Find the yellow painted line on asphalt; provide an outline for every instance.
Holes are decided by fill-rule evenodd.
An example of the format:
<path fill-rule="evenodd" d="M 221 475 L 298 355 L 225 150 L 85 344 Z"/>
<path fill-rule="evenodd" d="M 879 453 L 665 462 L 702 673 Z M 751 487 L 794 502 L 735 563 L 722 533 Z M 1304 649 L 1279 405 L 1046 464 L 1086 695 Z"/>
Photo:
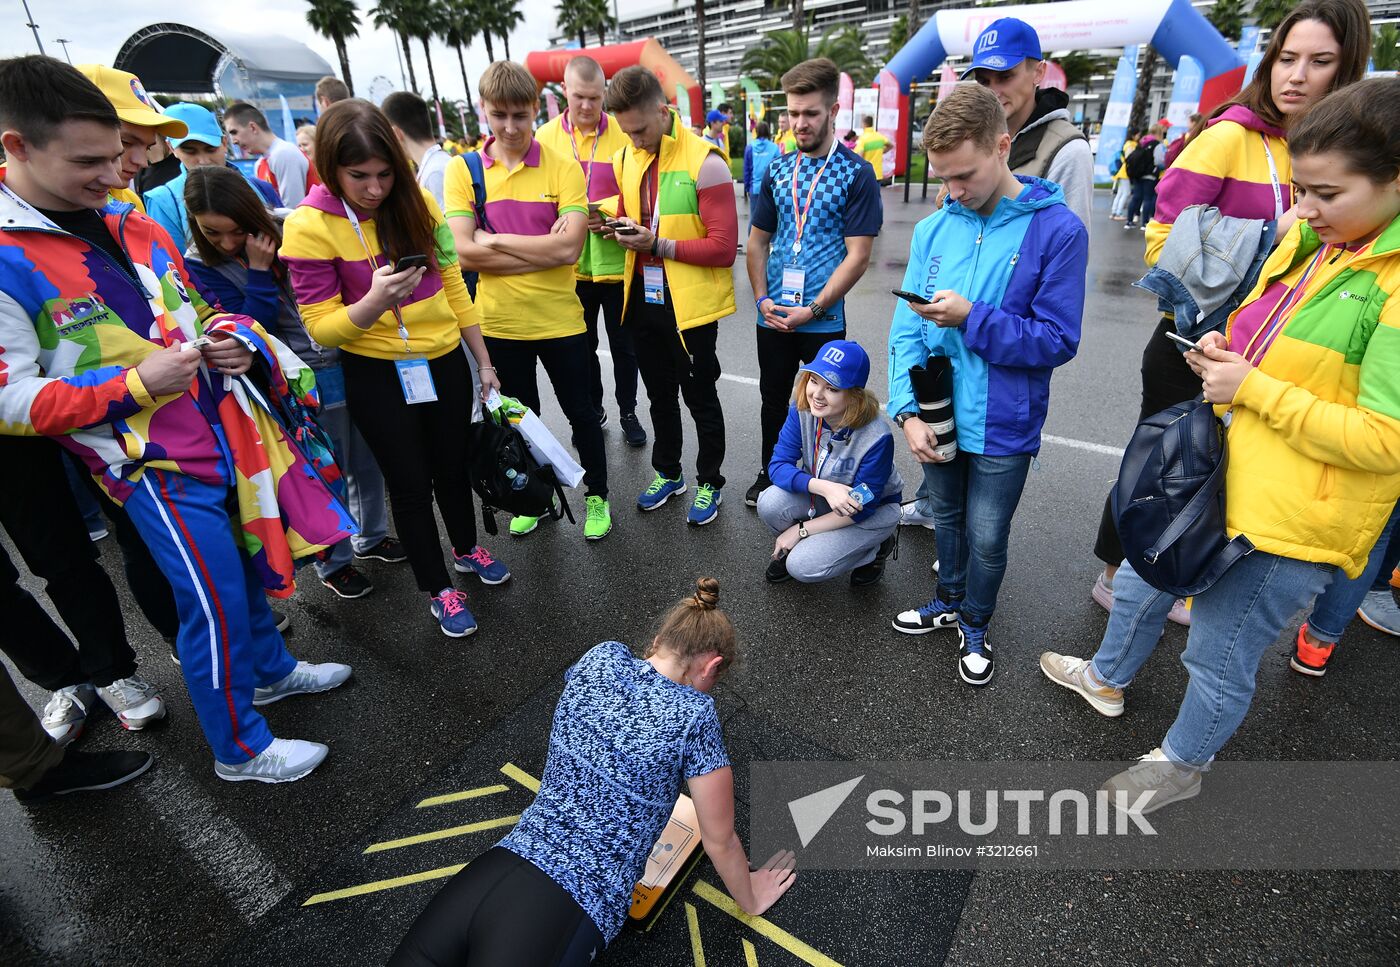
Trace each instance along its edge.
<path fill-rule="evenodd" d="M 742 944 L 746 963 L 746 967 L 758 967 L 758 963 L 755 949 L 752 943 L 746 939 L 742 939 Z"/>
<path fill-rule="evenodd" d="M 744 914 L 730 897 L 703 880 L 697 880 L 692 887 L 694 893 L 714 906 L 778 945 L 813 967 L 843 967 L 839 963 L 762 917 Z"/>
<path fill-rule="evenodd" d="M 498 784 L 453 793 L 426 798 L 418 803 L 415 808 L 422 808 L 458 802 L 509 791 L 509 786 Z"/>
<path fill-rule="evenodd" d="M 444 829 L 393 840 L 373 844 L 363 851 L 367 854 L 465 835 L 477 832 L 513 825 L 520 819 L 519 815 L 512 815 Z"/>
<path fill-rule="evenodd" d="M 701 939 L 699 931 L 697 910 L 694 905 L 688 902 L 685 905 L 694 967 L 706 967 L 706 963 Z"/>
<path fill-rule="evenodd" d="M 454 865 L 393 878 L 365 883 L 342 889 L 313 895 L 303 903 L 304 907 L 382 891 L 452 876 L 464 868 L 467 864 Z"/>
<path fill-rule="evenodd" d="M 535 778 L 518 767 L 511 763 L 507 763 L 499 770 L 505 775 L 532 792 L 538 793 L 540 786 L 540 780 Z"/>

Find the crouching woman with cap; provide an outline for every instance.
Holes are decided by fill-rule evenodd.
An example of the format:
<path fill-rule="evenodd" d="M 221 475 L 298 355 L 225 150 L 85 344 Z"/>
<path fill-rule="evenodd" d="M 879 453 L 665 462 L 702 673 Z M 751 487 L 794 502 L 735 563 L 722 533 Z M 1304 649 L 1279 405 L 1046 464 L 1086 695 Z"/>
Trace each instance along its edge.
<path fill-rule="evenodd" d="M 792 578 L 805 583 L 822 582 L 850 572 L 852 586 L 871 585 L 880 579 L 899 522 L 902 481 L 894 465 L 892 435 L 875 398 L 865 388 L 871 366 L 865 350 L 855 341 L 835 340 L 823 346 L 812 362 L 800 368 L 795 394 L 767 471 L 772 484 L 759 497 L 757 512 L 776 538 L 766 577 L 773 584 Z"/>

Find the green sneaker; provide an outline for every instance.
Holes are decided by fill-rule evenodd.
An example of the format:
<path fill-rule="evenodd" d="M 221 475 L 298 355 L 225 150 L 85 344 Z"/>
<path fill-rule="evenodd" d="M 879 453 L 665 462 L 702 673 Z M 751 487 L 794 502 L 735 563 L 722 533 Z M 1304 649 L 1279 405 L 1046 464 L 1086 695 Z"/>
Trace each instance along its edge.
<path fill-rule="evenodd" d="M 517 515 L 512 518 L 509 530 L 512 537 L 523 537 L 533 532 L 537 527 L 541 518 Z"/>
<path fill-rule="evenodd" d="M 586 497 L 585 501 L 586 517 L 584 527 L 584 535 L 586 540 L 594 541 L 600 540 L 608 534 L 612 527 L 612 521 L 609 502 L 604 498 L 595 495 Z"/>

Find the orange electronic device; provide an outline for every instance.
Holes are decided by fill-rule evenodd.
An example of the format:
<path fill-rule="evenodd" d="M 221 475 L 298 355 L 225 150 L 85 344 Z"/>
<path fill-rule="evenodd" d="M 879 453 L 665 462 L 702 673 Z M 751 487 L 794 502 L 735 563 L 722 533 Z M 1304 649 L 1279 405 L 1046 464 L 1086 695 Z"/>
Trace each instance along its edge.
<path fill-rule="evenodd" d="M 648 859 L 642 879 L 634 888 L 628 920 L 629 925 L 644 932 L 651 928 L 704 854 L 694 803 L 687 795 L 681 794 L 670 818 Z"/>

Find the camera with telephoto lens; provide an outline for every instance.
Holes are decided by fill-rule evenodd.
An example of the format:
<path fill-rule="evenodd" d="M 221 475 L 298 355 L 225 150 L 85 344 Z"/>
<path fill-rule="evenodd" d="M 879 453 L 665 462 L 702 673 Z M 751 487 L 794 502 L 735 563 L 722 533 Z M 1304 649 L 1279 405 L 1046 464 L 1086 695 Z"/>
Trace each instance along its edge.
<path fill-rule="evenodd" d="M 951 359 L 944 356 L 930 356 L 924 365 L 912 367 L 909 371 L 915 397 L 919 406 L 919 418 L 930 427 L 938 440 L 934 452 L 944 459 L 952 459 L 958 452 L 957 438 L 953 404 L 953 372 Z"/>

